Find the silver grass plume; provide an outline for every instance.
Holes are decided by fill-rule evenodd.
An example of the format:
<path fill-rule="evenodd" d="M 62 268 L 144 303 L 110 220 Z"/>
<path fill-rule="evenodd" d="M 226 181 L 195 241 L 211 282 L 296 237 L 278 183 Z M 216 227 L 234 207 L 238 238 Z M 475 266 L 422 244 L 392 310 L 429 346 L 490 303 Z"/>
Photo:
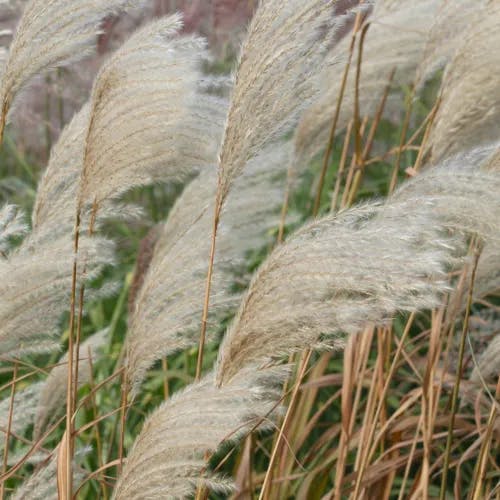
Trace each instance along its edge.
<path fill-rule="evenodd" d="M 279 0 L 262 0 L 250 25 L 246 39 L 242 47 L 219 161 L 219 178 L 217 210 L 221 208 L 233 182 L 242 171 L 249 160 L 253 158 L 266 146 L 293 128 L 301 112 L 318 92 L 311 75 L 316 73 L 324 58 L 327 47 L 335 35 L 331 29 L 334 0 L 290 0 L 286 2 Z"/>
<path fill-rule="evenodd" d="M 449 287 L 446 272 L 463 264 L 467 248 L 467 236 L 477 235 L 498 249 L 500 196 L 500 178 L 497 173 L 479 171 L 475 165 L 463 164 L 459 157 L 442 166 L 431 170 L 408 183 L 385 204 L 373 203 L 316 221 L 303 228 L 270 255 L 255 276 L 219 351 L 218 383 L 227 383 L 244 366 L 261 365 L 271 360 L 308 347 L 343 345 L 345 334 L 357 333 L 365 324 L 385 322 L 399 311 L 413 311 L 434 307 L 440 303 L 441 296 Z"/>
<path fill-rule="evenodd" d="M 179 18 L 175 16 L 158 21 L 136 33 L 107 63 L 98 77 L 95 87 L 106 87 L 110 93 L 105 102 L 92 100 L 83 106 L 66 127 L 51 152 L 49 163 L 38 188 L 32 219 L 34 229 L 39 232 L 43 226 L 51 231 L 68 232 L 73 229 L 79 180 L 82 175 L 89 121 L 94 120 L 88 146 L 104 162 L 112 156 L 112 161 L 105 166 L 113 169 L 113 175 L 102 184 L 110 185 L 111 196 L 115 197 L 132 187 L 160 180 L 165 181 L 195 173 L 198 168 L 215 163 L 227 107 L 222 99 L 210 94 L 207 90 L 214 81 L 201 75 L 200 63 L 205 56 L 201 41 L 192 37 L 171 38 L 179 27 Z M 99 207 L 98 219 L 138 217 L 138 209 L 106 199 Z M 97 141 L 92 141 L 95 134 L 100 134 Z M 85 206 L 87 213 L 91 207 Z"/>
<path fill-rule="evenodd" d="M 39 400 L 37 405 L 34 432 L 35 439 L 38 439 L 57 416 L 64 407 L 67 388 L 67 378 L 68 352 L 59 361 L 57 366 L 52 369 L 40 392 Z M 90 382 L 92 373 L 90 368 L 89 355 L 93 358 L 91 360 L 94 364 L 98 359 L 99 352 L 108 341 L 107 330 L 104 330 L 93 335 L 80 344 L 79 353 L 79 361 L 78 386 L 81 387 Z"/>
<path fill-rule="evenodd" d="M 416 69 L 424 50 L 428 32 L 439 0 L 425 0 L 417 2 L 397 2 L 398 9 L 382 9 L 377 1 L 374 11 L 368 20 L 370 24 L 363 46 L 359 100 L 361 116 L 368 116 L 374 113 L 388 83 L 391 72 L 395 69 L 394 82 L 398 85 L 404 85 L 413 82 Z M 307 163 L 326 146 L 341 87 L 342 76 L 350 48 L 350 35 L 333 47 L 328 57 L 330 62 L 320 74 L 318 84 L 321 89 L 318 100 L 303 113 L 295 134 L 296 164 Z M 336 130 L 339 132 L 345 128 L 353 115 L 355 99 L 355 78 L 358 61 L 358 53 L 357 48 L 353 54 Z"/>
<path fill-rule="evenodd" d="M 226 109 L 214 96 L 204 95 L 197 91 L 202 80 L 201 63 L 206 56 L 203 41 L 195 36 L 178 36 L 182 21 L 178 15 L 157 20 L 133 34 L 104 65 L 97 77 L 92 93 L 89 125 L 84 144 L 84 162 L 80 186 L 80 201 L 100 204 L 104 199 L 115 198 L 132 187 L 156 181 L 181 179 L 198 168 L 210 165 L 215 161 L 219 142 L 218 114 Z M 200 114 L 195 107 L 203 100 L 200 110 L 205 110 L 210 106 L 210 113 Z"/>
<path fill-rule="evenodd" d="M 217 179 L 216 171 L 214 167 L 203 172 L 187 186 L 175 205 L 162 229 L 155 247 L 152 261 L 136 300 L 127 336 L 127 365 L 129 379 L 135 392 L 149 367 L 157 360 L 176 351 L 185 349 L 195 344 L 199 334 L 202 305 L 200 298 L 203 294 L 208 266 L 207 257 L 209 249 Z M 241 297 L 241 292 L 231 291 L 247 252 L 258 249 L 270 242 L 269 232 L 277 227 L 284 194 L 284 179 L 291 152 L 290 142 L 277 146 L 270 146 L 247 165 L 242 176 L 235 182 L 222 215 L 218 241 L 219 251 L 216 256 L 211 300 L 209 336 L 216 332 L 216 326 L 223 315 L 236 309 Z"/>
<path fill-rule="evenodd" d="M 447 66 L 441 88 L 441 102 L 427 146 L 432 155 L 432 161 L 439 161 L 448 156 L 498 139 L 499 134 L 500 104 L 500 92 L 498 82 L 500 78 L 500 52 L 491 48 L 500 45 L 500 4 L 496 2 L 489 2 L 477 10 L 466 33 L 461 33 L 460 43 L 451 62 Z"/>
<path fill-rule="evenodd" d="M 69 235 L 73 233 L 75 215 L 77 204 L 78 183 L 81 175 L 83 161 L 85 132 L 88 126 L 90 104 L 86 103 L 62 132 L 57 143 L 52 148 L 48 165 L 38 185 L 32 216 L 32 224 L 33 230 L 31 238 L 38 243 L 52 240 L 56 237 Z M 108 202 L 101 207 L 95 229 L 99 228 L 100 223 L 108 218 L 129 220 L 140 217 L 140 209 L 131 205 L 117 202 Z M 88 220 L 89 207 L 85 207 L 87 216 L 83 220 Z"/>
<path fill-rule="evenodd" d="M 90 104 L 86 103 L 63 130 L 58 140 L 51 149 L 48 165 L 38 185 L 32 216 L 32 225 L 35 231 L 41 227 L 49 227 L 51 231 L 56 230 L 63 222 L 64 231 L 69 224 L 70 231 L 74 223 L 74 219 L 76 208 L 75 199 L 77 192 L 78 182 L 82 167 L 84 150 L 84 136 L 88 126 Z"/>
<path fill-rule="evenodd" d="M 0 104 L 1 108 L 0 129 L 0 137 L 2 136 L 6 118 L 17 94 L 33 77 L 53 68 L 60 67 L 79 60 L 88 55 L 94 48 L 98 34 L 100 33 L 102 21 L 108 16 L 132 7 L 140 6 L 144 2 L 140 0 L 109 0 L 97 2 L 93 0 L 32 0 L 27 3 L 11 44 L 8 57 L 0 86 Z"/>
<path fill-rule="evenodd" d="M 58 345 L 58 326 L 62 313 L 67 310 L 72 281 L 73 245 L 71 233 L 51 240 L 47 240 L 41 245 L 35 238 L 27 237 L 21 246 L 9 255 L 8 259 L 0 260 L 0 354 L 4 356 L 13 356 L 56 349 Z M 90 263 L 85 276 L 80 272 L 78 277 L 80 284 L 84 279 L 87 283 L 100 274 L 103 267 L 113 263 L 114 249 L 110 241 L 100 237 L 82 239 L 80 250 L 82 256 Z"/>
<path fill-rule="evenodd" d="M 58 500 L 57 481 L 57 454 L 56 450 L 53 454 L 52 458 L 47 459 L 46 463 L 41 465 L 41 467 L 21 484 L 11 497 L 11 500 Z"/>
<path fill-rule="evenodd" d="M 57 481 L 57 467 L 58 447 L 52 453 L 51 457 L 47 458 L 30 477 L 25 480 L 13 494 L 10 498 L 12 500 L 59 500 Z M 83 480 L 85 476 L 84 470 L 78 466 L 76 462 L 82 459 L 88 450 L 83 448 L 76 453 L 74 472 L 74 482 L 76 489 Z"/>
<path fill-rule="evenodd" d="M 22 236 L 28 232 L 28 227 L 25 221 L 25 217 L 23 212 L 19 210 L 16 206 L 7 204 L 0 209 L 0 257 L 6 257 L 11 247 L 12 239 L 18 237 Z"/>
<path fill-rule="evenodd" d="M 477 11 L 481 9 L 490 0 L 449 0 L 441 3 L 437 11 L 428 36 L 422 59 L 417 70 L 416 85 L 418 89 L 439 70 L 445 67 L 453 57 L 457 49 L 461 45 L 461 41 L 464 32 L 468 31 L 474 21 Z"/>
<path fill-rule="evenodd" d="M 215 386 L 213 373 L 208 374 L 199 382 L 192 384 L 159 407 L 146 421 L 129 454 L 113 495 L 114 500 L 151 500 L 161 498 L 188 498 L 202 484 L 217 492 L 228 493 L 232 483 L 206 470 L 206 454 L 216 451 L 223 442 L 234 442 L 261 423 L 261 429 L 268 427 L 274 413 L 276 403 L 280 395 L 280 386 L 268 385 L 259 372 L 243 371 L 222 389 Z M 274 369 L 265 374 L 275 382 L 283 379 L 284 373 L 282 369 Z"/>
<path fill-rule="evenodd" d="M 29 385 L 24 388 L 17 389 L 14 398 L 13 411 L 14 417 L 12 420 L 11 433 L 15 435 L 23 435 L 27 428 L 34 423 L 35 414 L 41 391 L 43 384 L 42 382 L 36 382 Z M 0 402 L 0 451 L 3 453 L 5 441 L 5 433 L 7 428 L 9 415 L 11 404 L 11 398 L 7 397 Z"/>

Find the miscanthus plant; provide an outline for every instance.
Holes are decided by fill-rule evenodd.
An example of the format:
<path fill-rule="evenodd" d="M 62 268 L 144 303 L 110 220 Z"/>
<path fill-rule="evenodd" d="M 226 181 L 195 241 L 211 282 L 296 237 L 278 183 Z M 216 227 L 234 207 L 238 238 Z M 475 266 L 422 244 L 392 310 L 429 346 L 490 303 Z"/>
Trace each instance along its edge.
<path fill-rule="evenodd" d="M 500 287 L 500 110 L 498 103 L 498 33 L 500 10 L 495 1 L 410 1 L 260 0 L 236 61 L 221 74 L 205 39 L 184 32 L 182 15 L 174 14 L 144 23 L 102 63 L 86 102 L 63 129 L 41 176 L 13 145 L 8 124 L 23 89 L 35 79 L 90 55 L 107 16 L 147 7 L 148 1 L 35 0 L 3 3 L 2 8 L 24 8 L 6 52 L 0 77 L 0 135 L 4 140 L 0 219 L 1 497 L 18 499 L 305 498 L 480 498 L 499 498 L 499 436 L 498 291 Z M 15 207 L 13 186 L 28 185 L 32 200 Z"/>

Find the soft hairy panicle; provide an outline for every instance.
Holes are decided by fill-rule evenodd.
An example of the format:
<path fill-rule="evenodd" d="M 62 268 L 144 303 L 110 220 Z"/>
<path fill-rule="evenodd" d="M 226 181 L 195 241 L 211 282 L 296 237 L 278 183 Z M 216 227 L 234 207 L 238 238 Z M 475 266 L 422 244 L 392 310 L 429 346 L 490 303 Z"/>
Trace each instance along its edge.
<path fill-rule="evenodd" d="M 70 234 L 52 240 L 48 239 L 41 243 L 31 236 L 5 260 L 0 260 L 0 353 L 4 356 L 12 356 L 55 349 L 58 345 L 58 324 L 62 313 L 68 309 L 71 290 L 73 261 L 74 257 L 72 235 Z M 85 276 L 79 271 L 79 283 L 92 280 L 99 274 L 103 267 L 113 262 L 114 250 L 110 241 L 103 238 L 82 238 L 79 253 L 88 264 Z"/>
<path fill-rule="evenodd" d="M 38 185 L 32 216 L 32 224 L 35 231 L 40 227 L 49 227 L 56 230 L 61 225 L 72 227 L 76 211 L 75 197 L 77 193 L 78 183 L 81 172 L 84 150 L 84 136 L 88 126 L 90 104 L 86 103 L 63 130 L 58 140 L 51 150 L 48 165 Z"/>
<path fill-rule="evenodd" d="M 443 68 L 453 57 L 458 47 L 460 47 L 462 38 L 464 33 L 469 30 L 474 21 L 477 11 L 481 10 L 489 0 L 449 0 L 440 3 L 427 38 L 426 46 L 420 63 L 417 71 L 416 86 L 419 88 L 439 70 Z"/>
<path fill-rule="evenodd" d="M 160 180 L 182 179 L 200 167 L 211 165 L 215 162 L 226 107 L 220 99 L 197 91 L 202 81 L 201 64 L 205 55 L 204 41 L 194 36 L 177 36 L 182 23 L 179 15 L 157 20 L 136 32 L 104 65 L 97 77 L 92 93 L 89 126 L 85 141 L 79 201 L 101 203 L 104 199 L 115 198 L 132 187 Z"/>
<path fill-rule="evenodd" d="M 16 206 L 6 204 L 0 210 L 0 258 L 6 256 L 11 246 L 12 239 L 22 236 L 27 233 L 28 227 L 25 221 L 25 216 L 23 212 L 19 210 Z"/>
<path fill-rule="evenodd" d="M 46 459 L 44 463 L 40 465 L 38 469 L 26 479 L 12 495 L 10 500 L 59 500 L 57 481 L 58 472 L 57 467 L 58 447 L 52 452 L 51 457 Z M 78 488 L 85 476 L 85 471 L 74 463 L 74 475 L 73 479 L 74 489 Z M 88 450 L 84 449 L 77 452 L 77 460 L 82 458 Z"/>
<path fill-rule="evenodd" d="M 460 33 L 460 43 L 451 62 L 447 66 L 441 88 L 441 102 L 427 146 L 431 152 L 433 161 L 439 161 L 448 156 L 499 139 L 500 103 L 500 52 L 492 48 L 500 46 L 500 4 L 496 2 L 489 2 L 483 6 L 478 7 L 467 31 Z"/>
<path fill-rule="evenodd" d="M 202 300 L 208 264 L 217 178 L 215 168 L 203 172 L 187 186 L 175 205 L 162 229 L 155 247 L 153 258 L 136 301 L 127 336 L 129 380 L 136 391 L 147 370 L 157 360 L 176 351 L 190 347 L 197 342 L 201 322 Z M 239 274 L 247 252 L 257 250 L 269 242 L 269 232 L 278 226 L 280 209 L 283 201 L 285 172 L 289 161 L 291 149 L 289 142 L 266 149 L 245 167 L 245 172 L 235 183 L 222 215 L 218 242 L 219 250 L 216 256 L 210 308 L 209 338 L 215 333 L 218 322 L 223 315 L 235 309 L 240 300 L 241 292 L 233 291 L 235 276 Z"/>
<path fill-rule="evenodd" d="M 6 116 L 21 88 L 35 76 L 52 68 L 59 67 L 80 60 L 93 50 L 104 19 L 108 16 L 132 7 L 137 7 L 145 2 L 141 0 L 108 0 L 104 1 L 86 0 L 32 0 L 27 3 L 11 44 L 8 58 L 1 83 L 0 90 L 2 132 Z"/>
<path fill-rule="evenodd" d="M 12 419 L 11 432 L 15 435 L 23 435 L 29 426 L 33 424 L 37 406 L 43 384 L 42 382 L 38 382 L 31 384 L 24 388 L 16 390 L 13 407 L 13 412 L 14 418 Z M 8 421 L 11 405 L 11 398 L 7 397 L 0 402 L 0 427 L 1 431 L 0 440 L 0 450 L 3 454 L 5 439 L 5 431 L 8 426 Z"/>
<path fill-rule="evenodd" d="M 439 304 L 441 293 L 448 289 L 447 271 L 461 265 L 467 251 L 467 236 L 476 234 L 498 248 L 500 229 L 500 178 L 497 173 L 488 173 L 467 162 L 464 167 L 459 157 L 447 164 L 431 170 L 408 183 L 385 204 L 373 203 L 313 222 L 299 231 L 271 254 L 256 274 L 221 347 L 217 378 L 219 383 L 227 383 L 244 366 L 260 365 L 274 358 L 284 356 L 306 347 L 342 344 L 344 335 L 357 332 L 368 323 L 379 323 L 389 319 L 398 311 L 413 311 L 432 307 Z"/>
<path fill-rule="evenodd" d="M 403 85 L 411 83 L 425 46 L 427 34 L 439 1 L 435 0 L 424 0 L 417 2 L 397 2 L 397 8 L 381 8 L 377 2 L 373 13 L 368 20 L 370 26 L 364 41 L 361 65 L 361 76 L 359 94 L 360 115 L 365 116 L 373 114 L 382 97 L 389 80 L 391 72 L 396 69 L 394 80 L 396 84 Z M 328 57 L 330 64 L 325 67 L 319 78 L 320 92 L 318 100 L 303 113 L 295 134 L 296 164 L 307 163 L 317 154 L 326 147 L 340 92 L 343 74 L 350 48 L 351 37 L 347 36 L 333 47 Z M 358 62 L 358 47 L 353 54 L 336 130 L 342 131 L 353 116 L 355 99 L 355 79 Z"/>
<path fill-rule="evenodd" d="M 286 2 L 279 0 L 262 0 L 250 25 L 248 34 L 242 48 L 219 162 L 218 204 L 222 205 L 235 178 L 242 172 L 247 161 L 253 158 L 268 144 L 293 127 L 300 113 L 316 93 L 315 80 L 311 77 L 322 64 L 326 48 L 334 33 L 331 28 L 334 0 L 290 0 Z"/>
<path fill-rule="evenodd" d="M 114 500 L 152 500 L 160 498 L 189 498 L 199 485 L 205 485 L 214 491 L 227 494 L 231 484 L 207 471 L 207 455 L 217 450 L 221 443 L 235 441 L 260 423 L 262 428 L 267 427 L 280 397 L 280 387 L 268 386 L 261 373 L 244 371 L 230 383 L 220 389 L 215 386 L 213 372 L 199 382 L 192 384 L 159 407 L 146 421 L 129 454 L 113 496 Z M 279 370 L 270 370 L 276 383 L 283 379 L 283 372 Z"/>
<path fill-rule="evenodd" d="M 44 433 L 46 429 L 60 413 L 63 408 L 66 401 L 67 383 L 68 352 L 59 361 L 57 366 L 52 369 L 41 391 L 36 411 L 36 415 L 34 431 L 35 440 L 37 439 Z M 78 382 L 79 388 L 86 384 L 91 380 L 91 366 L 90 362 L 95 363 L 102 347 L 106 344 L 108 339 L 107 330 L 104 330 L 93 335 L 81 343 L 79 350 L 79 359 Z"/>

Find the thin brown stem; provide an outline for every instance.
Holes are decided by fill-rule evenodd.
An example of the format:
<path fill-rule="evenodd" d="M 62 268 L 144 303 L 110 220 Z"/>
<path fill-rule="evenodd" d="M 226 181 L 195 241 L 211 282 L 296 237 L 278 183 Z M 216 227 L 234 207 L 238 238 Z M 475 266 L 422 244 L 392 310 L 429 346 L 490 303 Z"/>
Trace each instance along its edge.
<path fill-rule="evenodd" d="M 211 244 L 209 260 L 209 264 L 206 282 L 204 302 L 201 325 L 197 363 L 195 379 L 198 381 L 201 377 L 203 365 L 204 349 L 206 339 L 206 335 L 211 289 L 214 264 L 216 247 L 216 240 L 220 214 L 222 206 L 218 196 L 217 196 L 215 207 L 213 225 Z"/>
<path fill-rule="evenodd" d="M 373 421 L 373 422 L 377 422 L 384 407 L 384 403 L 390 386 L 391 381 L 397 368 L 403 347 L 404 343 L 410 332 L 410 328 L 413 323 L 414 313 L 412 313 L 408 321 L 395 354 L 382 391 L 379 400 Z M 358 498 L 360 492 L 364 470 L 376 447 L 377 442 L 372 443 L 375 435 L 376 427 L 375 423 L 370 427 L 370 431 L 368 437 L 365 442 L 366 452 L 362 453 L 354 490 L 353 498 Z"/>
<path fill-rule="evenodd" d="M 74 256 L 72 274 L 72 282 L 70 312 L 70 319 L 68 345 L 68 362 L 67 383 L 66 406 L 66 430 L 65 435 L 66 459 L 64 464 L 65 470 L 65 485 L 66 491 L 64 492 L 66 499 L 71 499 L 72 495 L 72 467 L 73 431 L 74 393 L 74 336 L 75 324 L 76 302 L 77 274 L 77 258 L 79 246 L 81 215 L 81 209 L 79 205 L 76 214 L 74 236 Z"/>
<path fill-rule="evenodd" d="M 408 99 L 405 115 L 400 138 L 400 142 L 396 157 L 394 168 L 392 173 L 391 178 L 389 189 L 389 195 L 391 195 L 394 191 L 397 183 L 398 175 L 401 165 L 401 161 L 411 116 L 415 91 L 415 87 L 413 85 Z"/>
<path fill-rule="evenodd" d="M 280 450 L 282 441 L 285 437 L 285 432 L 293 412 L 303 379 L 305 376 L 308 364 L 312 354 L 312 351 L 308 349 L 303 354 L 301 363 L 298 372 L 297 379 L 294 386 L 290 402 L 284 419 L 279 431 L 278 437 L 271 455 L 270 460 L 259 497 L 259 500 L 263 500 L 268 498 L 268 489 L 270 485 L 271 478 L 278 452 Z"/>
<path fill-rule="evenodd" d="M 344 97 L 347 80 L 352 61 L 357 34 L 360 28 L 361 22 L 361 12 L 358 12 L 353 30 L 348 54 L 348 58 L 342 78 L 333 118 L 329 134 L 329 137 L 326 150 L 324 156 L 316 195 L 313 208 L 313 216 L 316 217 L 319 211 L 323 189 L 330 157 L 332 151 L 342 103 Z"/>
<path fill-rule="evenodd" d="M 5 439 L 3 458 L 2 475 L 6 473 L 8 464 L 8 460 L 10 439 L 12 426 L 14 406 L 15 400 L 16 384 L 12 383 L 11 389 L 8 418 Z M 0 498 L 3 500 L 5 495 L 5 480 L 0 485 Z M 15 381 L 17 377 L 18 364 L 15 360 L 13 370 L 13 380 Z"/>
<path fill-rule="evenodd" d="M 349 148 L 352 130 L 353 125 L 353 121 L 351 119 L 348 125 L 344 141 L 343 148 L 340 161 L 334 188 L 331 201 L 330 212 L 336 212 L 337 207 L 341 184 L 345 170 Z"/>
<path fill-rule="evenodd" d="M 447 479 L 450 463 L 450 458 L 453 435 L 453 431 L 455 423 L 455 419 L 458 403 L 458 398 L 462 373 L 464 356 L 466 341 L 469 329 L 469 323 L 473 298 L 473 292 L 477 269 L 481 252 L 481 246 L 477 243 L 476 248 L 468 293 L 467 306 L 461 335 L 455 381 L 452 394 L 449 425 L 445 451 L 441 485 L 440 494 L 440 500 L 444 500 L 446 496 L 446 487 Z"/>

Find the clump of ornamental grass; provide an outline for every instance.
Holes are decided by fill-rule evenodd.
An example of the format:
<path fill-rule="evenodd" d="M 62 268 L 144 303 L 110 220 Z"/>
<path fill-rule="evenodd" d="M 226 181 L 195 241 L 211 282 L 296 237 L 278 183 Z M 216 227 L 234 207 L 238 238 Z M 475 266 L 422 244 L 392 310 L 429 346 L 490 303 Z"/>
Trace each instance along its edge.
<path fill-rule="evenodd" d="M 490 336 L 477 354 L 471 326 L 477 315 L 494 324 L 499 277 L 500 152 L 493 76 L 482 70 L 496 61 L 487 44 L 495 39 L 496 8 L 492 2 L 381 0 L 367 2 L 262 0 L 256 10 L 232 78 L 207 76 L 204 72 L 209 56 L 204 39 L 183 33 L 179 15 L 159 19 L 139 29 L 102 65 L 89 100 L 63 131 L 37 189 L 30 233 L 21 211 L 8 204 L 0 210 L 0 348 L 2 363 L 1 429 L 4 436 L 0 495 L 16 487 L 12 498 L 208 498 L 210 491 L 219 496 L 274 498 L 414 498 L 432 496 L 480 499 L 494 496 L 498 385 L 496 336 Z M 104 18 L 133 4 L 117 0 L 98 7 L 93 2 L 29 1 L 11 46 L 1 84 L 2 128 L 20 90 L 34 77 L 88 54 Z M 126 318 L 127 293 L 133 265 L 118 260 L 144 210 L 125 201 L 124 194 L 138 186 L 187 182 L 165 220 L 155 227 L 153 255 L 138 264 Z M 439 98 L 423 123 L 414 123 L 422 83 L 440 67 L 446 67 Z M 315 200 L 300 182 L 318 170 L 312 158 L 325 151 Z M 391 90 L 395 84 L 412 86 L 402 123 L 403 104 Z M 115 243 L 105 231 L 118 220 L 130 225 Z M 289 203 L 301 213 L 293 212 L 294 231 L 284 223 Z M 389 137 L 397 143 L 385 154 L 379 150 Z M 372 192 L 388 192 L 388 198 L 367 199 Z M 110 277 L 118 275 L 123 286 L 117 291 Z M 68 341 L 64 355 L 54 352 Z M 402 126 L 396 131 L 384 117 Z"/>

